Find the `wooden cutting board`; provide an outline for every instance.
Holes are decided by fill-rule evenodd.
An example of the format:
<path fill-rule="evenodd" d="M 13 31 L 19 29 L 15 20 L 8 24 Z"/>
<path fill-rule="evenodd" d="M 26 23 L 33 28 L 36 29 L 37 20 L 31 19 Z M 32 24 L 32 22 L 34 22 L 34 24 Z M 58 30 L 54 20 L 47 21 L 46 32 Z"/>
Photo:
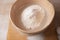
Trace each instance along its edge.
<path fill-rule="evenodd" d="M 17 31 L 13 26 L 11 21 L 10 20 L 9 27 L 7 40 L 27 40 L 27 35 L 22 34 Z M 45 40 L 58 40 L 57 37 L 56 30 L 55 32 L 55 27 L 53 27 L 54 23 L 52 23 L 49 28 L 46 29 L 44 33 L 45 37 Z"/>

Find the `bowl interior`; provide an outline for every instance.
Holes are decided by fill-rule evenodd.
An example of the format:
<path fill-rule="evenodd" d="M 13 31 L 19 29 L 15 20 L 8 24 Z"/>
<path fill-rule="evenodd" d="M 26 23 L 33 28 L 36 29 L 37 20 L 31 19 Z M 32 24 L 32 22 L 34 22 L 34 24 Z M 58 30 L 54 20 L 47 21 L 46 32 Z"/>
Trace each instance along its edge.
<path fill-rule="evenodd" d="M 46 0 L 19 0 L 17 1 L 16 1 L 14 5 L 12 7 L 10 15 L 11 19 L 13 23 L 14 24 L 16 24 L 14 25 L 22 31 L 22 32 L 29 33 L 36 33 L 41 31 L 48 27 L 48 26 L 51 22 L 54 16 L 54 9 L 51 3 L 50 3 Z M 26 7 L 30 6 L 31 5 L 39 5 L 46 10 L 44 11 L 47 11 L 46 18 L 44 18 L 43 22 L 41 24 L 42 28 L 40 28 L 42 29 L 38 28 L 34 30 L 28 30 L 24 28 L 24 26 L 21 21 L 21 17 L 20 17 L 23 11 Z"/>

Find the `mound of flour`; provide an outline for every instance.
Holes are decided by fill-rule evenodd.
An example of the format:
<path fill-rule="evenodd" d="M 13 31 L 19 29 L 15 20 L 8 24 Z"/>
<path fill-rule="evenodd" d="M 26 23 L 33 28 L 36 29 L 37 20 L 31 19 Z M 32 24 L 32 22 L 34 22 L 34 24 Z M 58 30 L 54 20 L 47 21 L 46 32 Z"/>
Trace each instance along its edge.
<path fill-rule="evenodd" d="M 45 15 L 45 11 L 44 10 L 41 6 L 37 5 L 32 5 L 26 8 L 25 9 L 22 13 L 21 18 L 21 20 L 25 28 L 28 29 L 32 30 L 38 27 L 42 28 L 40 27 L 42 26 L 40 26 L 43 20 Z"/>

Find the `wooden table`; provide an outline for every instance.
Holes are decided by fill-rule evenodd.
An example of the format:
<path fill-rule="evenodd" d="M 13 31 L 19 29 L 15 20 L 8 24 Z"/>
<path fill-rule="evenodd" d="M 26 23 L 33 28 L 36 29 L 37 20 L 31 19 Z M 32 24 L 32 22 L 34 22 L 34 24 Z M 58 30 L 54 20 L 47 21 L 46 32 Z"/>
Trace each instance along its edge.
<path fill-rule="evenodd" d="M 22 34 L 17 31 L 13 26 L 11 20 L 9 24 L 8 36 L 8 40 L 27 40 L 27 35 Z M 46 29 L 44 33 L 45 37 L 45 40 L 58 40 L 57 37 L 56 31 L 55 30 L 54 23 L 50 23 L 52 24 Z"/>
<path fill-rule="evenodd" d="M 11 20 L 9 24 L 8 36 L 8 40 L 26 40 L 26 37 L 28 36 L 20 34 L 13 26 L 11 22 Z"/>

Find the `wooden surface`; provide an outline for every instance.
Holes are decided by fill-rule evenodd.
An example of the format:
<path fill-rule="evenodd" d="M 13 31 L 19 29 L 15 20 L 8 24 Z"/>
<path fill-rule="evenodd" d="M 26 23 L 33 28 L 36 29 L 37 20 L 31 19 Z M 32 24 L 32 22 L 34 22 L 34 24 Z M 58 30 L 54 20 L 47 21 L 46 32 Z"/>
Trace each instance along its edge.
<path fill-rule="evenodd" d="M 26 35 L 23 35 L 21 34 L 13 27 L 11 21 L 9 24 L 8 36 L 7 40 L 26 40 Z"/>
<path fill-rule="evenodd" d="M 20 33 L 14 28 L 11 22 L 11 20 L 9 24 L 8 36 L 7 40 L 27 40 L 27 36 Z M 58 40 L 57 37 L 56 31 L 55 30 L 54 23 L 53 23 L 44 31 L 45 39 L 46 40 Z"/>
<path fill-rule="evenodd" d="M 51 24 L 49 26 L 44 32 L 45 36 L 45 40 L 58 40 L 56 30 L 55 24 L 55 20 L 53 20 Z"/>

